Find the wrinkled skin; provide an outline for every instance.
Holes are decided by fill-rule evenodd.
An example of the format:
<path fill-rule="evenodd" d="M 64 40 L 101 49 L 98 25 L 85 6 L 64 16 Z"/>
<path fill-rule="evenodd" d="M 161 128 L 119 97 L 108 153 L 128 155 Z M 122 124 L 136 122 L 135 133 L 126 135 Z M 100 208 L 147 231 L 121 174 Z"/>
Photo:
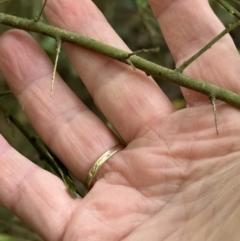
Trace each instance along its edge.
<path fill-rule="evenodd" d="M 188 105 L 186 109 L 176 112 L 171 103 L 154 82 L 140 71 L 134 71 L 128 66 L 97 54 L 70 44 L 64 43 L 65 50 L 99 108 L 127 142 L 127 147 L 110 158 L 103 166 L 97 175 L 95 184 L 85 198 L 72 199 L 67 193 L 64 184 L 56 177 L 38 167 L 14 150 L 1 135 L 0 140 L 0 202 L 24 220 L 46 240 L 83 241 L 99 240 L 126 241 L 149 240 L 153 241 L 200 240 L 239 240 L 240 233 L 239 226 L 240 208 L 239 204 L 240 166 L 240 111 L 222 102 L 217 103 L 220 136 L 216 135 L 212 107 L 207 98 L 190 90 L 182 89 Z M 44 52 L 28 33 L 17 30 L 11 30 L 0 37 L 0 69 L 33 125 L 46 143 L 79 180 L 84 181 L 93 163 L 107 150 L 117 144 L 117 140 L 99 119 L 85 107 L 57 75 L 53 98 L 49 95 L 52 64 Z M 152 0 L 150 2 L 172 54 L 178 66 L 208 42 L 222 30 L 223 26 L 210 8 L 207 0 Z M 109 25 L 103 16 L 90 0 L 49 0 L 45 10 L 50 23 L 59 27 L 68 29 L 123 49 L 129 50 Z M 240 93 L 240 61 L 238 53 L 230 37 L 226 36 L 184 71 L 186 74 Z"/>

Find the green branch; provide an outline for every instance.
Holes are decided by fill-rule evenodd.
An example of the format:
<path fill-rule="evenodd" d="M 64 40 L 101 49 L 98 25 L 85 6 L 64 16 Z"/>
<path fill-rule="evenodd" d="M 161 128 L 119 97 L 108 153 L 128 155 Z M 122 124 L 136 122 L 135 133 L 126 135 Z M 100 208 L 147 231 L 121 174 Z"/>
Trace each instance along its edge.
<path fill-rule="evenodd" d="M 130 56 L 132 54 L 130 52 L 124 51 L 87 37 L 82 36 L 76 33 L 48 25 L 40 22 L 36 22 L 33 20 L 29 20 L 5 14 L 0 13 L 0 24 L 11 26 L 16 28 L 34 32 L 46 35 L 55 39 L 60 39 L 66 42 L 72 43 L 90 50 L 97 52 L 114 59 L 125 63 L 129 65 L 129 62 L 135 66 L 135 68 L 139 69 L 152 76 L 156 76 L 166 80 L 170 81 L 179 85 L 198 92 L 206 95 L 211 98 L 219 99 L 227 103 L 240 109 L 240 95 L 239 95 L 228 90 L 222 88 L 197 79 L 184 75 L 178 71 L 171 70 L 134 55 Z"/>
<path fill-rule="evenodd" d="M 192 63 L 205 52 L 209 49 L 219 40 L 225 35 L 230 32 L 237 27 L 240 26 L 240 20 L 235 23 L 231 24 L 229 24 L 227 28 L 226 28 L 219 34 L 206 45 L 202 48 L 196 53 L 186 61 L 180 66 L 176 69 L 177 71 L 182 72 L 183 72 L 184 69 Z"/>
<path fill-rule="evenodd" d="M 216 2 L 217 2 L 226 9 L 226 10 L 237 18 L 240 19 L 240 12 L 227 2 L 228 1 L 222 0 L 216 0 Z"/>

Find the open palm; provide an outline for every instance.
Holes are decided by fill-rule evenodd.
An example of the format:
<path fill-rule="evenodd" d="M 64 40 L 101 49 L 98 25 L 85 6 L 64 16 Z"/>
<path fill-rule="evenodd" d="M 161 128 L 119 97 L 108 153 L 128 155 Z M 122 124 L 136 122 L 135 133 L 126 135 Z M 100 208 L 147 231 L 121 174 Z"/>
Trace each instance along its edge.
<path fill-rule="evenodd" d="M 240 212 L 238 188 L 240 184 L 240 145 L 239 110 L 221 102 L 217 102 L 220 136 L 216 135 L 212 106 L 207 98 L 190 90 L 182 89 L 189 107 L 178 112 L 152 79 L 139 71 L 134 71 L 128 66 L 84 49 L 65 43 L 64 47 L 77 71 L 83 80 L 97 105 L 128 144 L 125 149 L 112 156 L 103 166 L 97 174 L 94 186 L 84 198 L 73 199 L 67 194 L 65 186 L 58 178 L 36 166 L 18 153 L 1 137 L 0 142 L 0 201 L 33 227 L 45 240 L 95 240 L 122 240 L 126 241 L 147 240 L 155 241 L 166 240 L 239 240 L 239 230 L 238 225 Z M 52 64 L 39 46 L 26 32 L 12 29 L 0 38 L 0 68 L 35 128 L 46 143 L 79 180 L 84 181 L 92 165 L 104 152 L 118 143 L 115 137 L 108 129 L 71 91 L 57 75 L 53 98 L 49 96 L 49 81 L 52 71 Z M 152 0 L 150 2 L 177 65 L 183 62 L 220 32 L 224 28 L 210 8 L 207 0 Z M 46 9 L 46 14 L 53 25 L 68 29 L 123 49 L 128 50 L 125 45 L 111 28 L 103 16 L 90 0 L 49 0 Z M 236 92 L 240 92 L 240 58 L 230 37 L 226 36 L 184 71 L 189 75 L 205 80 Z"/>

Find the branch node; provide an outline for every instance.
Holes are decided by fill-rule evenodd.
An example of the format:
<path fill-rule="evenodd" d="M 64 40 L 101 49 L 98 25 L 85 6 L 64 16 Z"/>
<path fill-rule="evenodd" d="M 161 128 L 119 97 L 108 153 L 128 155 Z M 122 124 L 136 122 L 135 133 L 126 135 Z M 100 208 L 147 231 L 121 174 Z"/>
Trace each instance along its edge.
<path fill-rule="evenodd" d="M 51 90 L 50 94 L 52 98 L 53 95 L 53 92 L 55 79 L 57 66 L 59 57 L 61 50 L 62 40 L 59 38 L 57 38 L 56 41 L 56 54 L 54 66 L 52 78 L 51 85 Z"/>
<path fill-rule="evenodd" d="M 136 55 L 140 53 L 155 53 L 159 52 L 160 48 L 158 46 L 157 48 L 147 49 L 142 49 L 135 51 L 132 52 L 127 54 L 126 59 L 125 58 L 126 63 L 130 65 L 130 67 L 131 65 L 133 69 L 136 70 L 136 68 L 130 59 L 131 56 Z"/>
<path fill-rule="evenodd" d="M 209 98 L 211 99 L 210 100 L 213 107 L 214 117 L 215 124 L 217 136 L 219 134 L 218 125 L 217 111 L 216 107 L 216 103 L 214 102 L 216 102 L 216 98 L 213 96 Z"/>
<path fill-rule="evenodd" d="M 156 48 L 146 49 L 142 49 L 135 51 L 132 52 L 128 54 L 127 58 L 132 57 L 130 56 L 136 55 L 142 53 L 155 53 L 159 52 L 160 48 L 158 47 Z"/>

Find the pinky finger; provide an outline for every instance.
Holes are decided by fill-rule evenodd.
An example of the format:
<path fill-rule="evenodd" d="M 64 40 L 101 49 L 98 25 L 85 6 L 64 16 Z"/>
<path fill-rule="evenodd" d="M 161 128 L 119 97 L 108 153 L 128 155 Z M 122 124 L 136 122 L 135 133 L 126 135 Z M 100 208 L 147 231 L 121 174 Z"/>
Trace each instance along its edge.
<path fill-rule="evenodd" d="M 73 200 L 67 192 L 65 186 L 61 180 L 55 176 L 32 163 L 20 154 L 8 144 L 4 138 L 0 134 L 0 202 L 27 223 L 44 238 L 51 240 L 59 240 L 65 229 L 68 221 L 71 217 L 74 210 L 77 204 L 80 200 Z M 56 230 L 53 233 L 52 230 Z"/>

